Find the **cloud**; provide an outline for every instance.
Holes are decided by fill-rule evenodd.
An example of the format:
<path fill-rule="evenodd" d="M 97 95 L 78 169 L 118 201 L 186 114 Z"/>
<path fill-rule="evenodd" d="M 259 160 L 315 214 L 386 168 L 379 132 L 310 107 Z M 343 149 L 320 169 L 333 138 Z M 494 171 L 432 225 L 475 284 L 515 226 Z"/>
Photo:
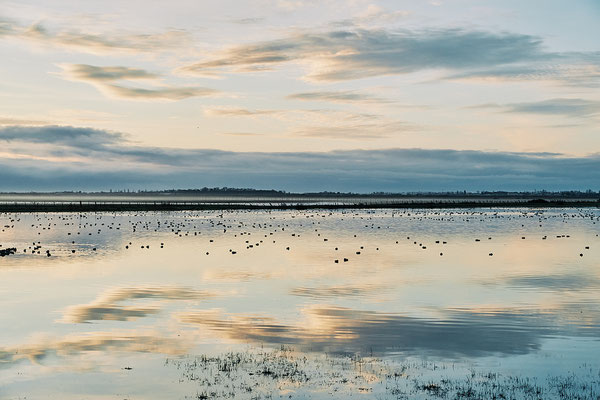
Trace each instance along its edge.
<path fill-rule="evenodd" d="M 141 69 L 118 66 L 108 66 L 102 67 L 83 64 L 64 64 L 59 66 L 61 66 L 64 74 L 68 79 L 90 83 L 103 93 L 110 97 L 133 100 L 166 100 L 170 101 L 181 100 L 192 97 L 207 96 L 213 95 L 218 92 L 213 89 L 201 87 L 175 87 L 163 85 L 159 87 L 147 88 L 132 87 L 114 83 L 116 81 L 127 80 L 131 81 L 148 80 L 158 80 L 161 76 Z"/>
<path fill-rule="evenodd" d="M 570 117 L 587 117 L 600 114 L 600 101 L 595 101 L 576 98 L 556 98 L 547 100 L 535 102 L 517 103 L 509 104 L 504 107 L 506 112 L 519 113 L 525 113 L 549 115 L 558 115 Z"/>
<path fill-rule="evenodd" d="M 103 85 L 102 88 L 104 92 L 114 97 L 135 100 L 171 100 L 169 101 L 181 100 L 192 97 L 201 97 L 213 95 L 218 92 L 212 89 L 199 87 L 182 87 L 151 89 L 128 87 L 112 84 L 108 85 Z"/>
<path fill-rule="evenodd" d="M 0 116 L 0 125 L 30 125 L 28 126 L 35 125 L 48 125 L 49 121 L 33 119 L 19 118 Z"/>
<path fill-rule="evenodd" d="M 83 32 L 75 30 L 62 30 L 52 31 L 42 24 L 38 23 L 27 26 L 22 26 L 12 21 L 7 29 L 9 35 L 24 39 L 45 46 L 50 45 L 72 50 L 95 54 L 112 54 L 116 52 L 131 53 L 154 53 L 163 51 L 173 51 L 190 46 L 192 42 L 190 34 L 183 30 L 174 30 L 158 33 L 137 33 L 119 32 L 115 33 L 99 32 L 94 32 L 93 27 L 89 27 L 89 31 Z M 0 25 L 0 35 L 2 30 L 2 25 Z"/>
<path fill-rule="evenodd" d="M 558 56 L 544 52 L 541 39 L 532 36 L 510 33 L 495 33 L 454 29 L 390 32 L 383 30 L 344 30 L 322 33 L 308 33 L 292 35 L 287 38 L 233 47 L 207 60 L 183 67 L 182 72 L 205 74 L 217 71 L 244 72 L 269 69 L 284 63 L 295 62 L 308 64 L 311 68 L 308 78 L 318 81 L 336 81 L 394 74 L 403 74 L 426 69 L 438 69 L 461 70 L 472 68 L 482 68 L 521 62 L 553 59 Z"/>
<path fill-rule="evenodd" d="M 252 110 L 241 108 L 211 108 L 204 110 L 205 114 L 209 116 L 232 116 L 236 117 L 253 116 L 263 115 L 276 114 L 281 111 L 275 110 Z"/>
<path fill-rule="evenodd" d="M 121 305 L 117 303 L 141 299 L 162 300 L 182 300 L 205 299 L 213 296 L 205 292 L 187 288 L 175 287 L 133 287 L 115 289 L 101 296 L 90 304 L 75 306 L 69 308 L 65 313 L 62 322 L 83 323 L 101 320 L 128 321 L 158 313 L 160 311 L 158 307 L 154 306 L 148 307 L 137 307 Z"/>
<path fill-rule="evenodd" d="M 245 25 L 252 25 L 261 23 L 265 21 L 265 17 L 247 17 L 249 18 L 244 18 L 232 20 L 231 22 L 236 24 Z"/>
<path fill-rule="evenodd" d="M 26 143 L 37 143 L 44 144 L 61 145 L 79 148 L 80 147 L 87 147 L 91 149 L 99 149 L 105 146 L 125 142 L 124 136 L 120 133 L 90 128 L 79 128 L 67 126 L 61 126 L 51 125 L 49 126 L 7 126 L 0 129 L 0 139 L 9 142 L 16 141 Z"/>
<path fill-rule="evenodd" d="M 542 115 L 571 117 L 578 118 L 585 118 L 594 116 L 600 114 L 600 101 L 577 98 L 554 98 L 540 101 L 502 104 L 491 103 L 472 106 L 466 108 L 473 109 L 487 109 L 498 110 L 502 112 L 509 113 L 537 114 Z M 573 127 L 579 125 L 573 124 L 554 124 L 549 127 Z"/>
<path fill-rule="evenodd" d="M 369 4 L 365 11 L 352 18 L 333 22 L 331 25 L 337 27 L 360 26 L 364 26 L 371 27 L 379 25 L 383 25 L 393 23 L 410 15 L 409 11 L 402 10 L 390 11 L 378 6 L 374 4 Z"/>
<path fill-rule="evenodd" d="M 360 139 L 379 139 L 399 135 L 404 132 L 417 130 L 418 128 L 402 122 L 395 121 L 391 122 L 367 123 L 349 125 L 327 126 L 320 126 L 306 127 L 296 130 L 293 134 L 299 136 L 323 138 L 359 140 Z"/>
<path fill-rule="evenodd" d="M 15 30 L 15 25 L 14 21 L 0 17 L 0 37 L 4 36 L 8 36 L 14 34 Z"/>
<path fill-rule="evenodd" d="M 320 92 L 308 92 L 291 94 L 286 97 L 287 99 L 309 101 L 321 101 L 341 103 L 387 103 L 390 101 L 367 94 L 354 91 L 322 91 Z"/>
<path fill-rule="evenodd" d="M 294 191 L 349 191 L 362 192 L 385 191 L 502 190 L 538 190 L 597 189 L 600 178 L 600 154 L 576 157 L 563 154 L 411 149 L 357 150 L 318 152 L 235 152 L 205 149 L 182 149 L 141 146 L 128 141 L 126 135 L 109 131 L 65 126 L 0 126 L 0 140 L 6 141 L 2 150 L 16 157 L 0 161 L 0 180 L 5 190 L 93 190 L 126 187 L 134 189 L 158 189 L 177 187 L 183 188 L 213 186 L 270 188 Z"/>
<path fill-rule="evenodd" d="M 116 66 L 101 67 L 83 64 L 67 64 L 63 66 L 64 70 L 71 78 L 84 81 L 110 81 L 126 79 L 155 79 L 159 76 L 141 69 Z"/>
<path fill-rule="evenodd" d="M 554 82 L 563 86 L 586 87 L 600 87 L 600 53 L 590 53 L 586 54 L 576 53 L 567 53 L 565 54 L 556 54 L 554 62 L 549 63 L 542 60 L 512 65 L 493 66 L 489 68 L 473 69 L 448 75 L 443 78 L 447 80 L 485 82 L 512 82 L 545 81 Z"/>
<path fill-rule="evenodd" d="M 249 132 L 223 132 L 222 135 L 235 136 L 244 136 L 248 137 L 253 136 L 261 136 L 263 135 L 259 133 Z"/>

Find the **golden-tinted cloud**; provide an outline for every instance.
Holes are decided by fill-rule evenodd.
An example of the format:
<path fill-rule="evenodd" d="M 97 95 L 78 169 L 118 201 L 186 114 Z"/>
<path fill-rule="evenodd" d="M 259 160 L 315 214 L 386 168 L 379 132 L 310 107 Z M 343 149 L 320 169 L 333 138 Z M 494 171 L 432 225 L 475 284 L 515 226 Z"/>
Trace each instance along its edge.
<path fill-rule="evenodd" d="M 127 86 L 115 83 L 117 81 L 135 81 L 154 80 L 158 82 L 160 76 L 141 69 L 118 66 L 96 66 L 84 64 L 61 64 L 64 74 L 67 79 L 89 83 L 106 95 L 110 97 L 132 100 L 145 100 L 149 101 L 160 100 L 174 101 L 181 100 L 192 97 L 198 97 L 214 95 L 218 92 L 213 89 L 201 87 L 181 87 L 162 84 L 148 88 L 141 87 Z"/>
<path fill-rule="evenodd" d="M 69 50 L 102 55 L 117 53 L 153 53 L 188 48 L 192 45 L 191 35 L 184 30 L 172 30 L 155 33 L 135 33 L 123 31 L 119 32 L 103 32 L 92 29 L 85 31 L 69 29 L 51 30 L 41 23 L 24 26 L 12 21 L 6 21 L 0 25 L 0 34 L 8 35 L 27 40 L 45 47 L 53 46 Z"/>
<path fill-rule="evenodd" d="M 233 47 L 206 60 L 181 68 L 183 72 L 201 74 L 219 72 L 248 72 L 268 70 L 285 63 L 293 62 L 307 64 L 311 70 L 306 77 L 315 81 L 339 81 L 384 75 L 401 74 L 430 69 L 441 69 L 460 70 L 540 60 L 556 57 L 542 51 L 542 42 L 538 37 L 508 33 L 499 34 L 481 31 L 471 31 L 455 29 L 428 30 L 417 32 L 409 31 L 391 32 L 384 30 L 357 29 L 335 31 L 323 33 L 305 33 L 293 35 L 280 39 Z"/>

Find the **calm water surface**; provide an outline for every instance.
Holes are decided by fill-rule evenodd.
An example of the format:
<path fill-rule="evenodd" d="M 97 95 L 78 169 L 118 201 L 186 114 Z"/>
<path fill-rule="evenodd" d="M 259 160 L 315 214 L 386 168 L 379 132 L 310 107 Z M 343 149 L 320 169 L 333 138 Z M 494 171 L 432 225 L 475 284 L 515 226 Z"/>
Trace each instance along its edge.
<path fill-rule="evenodd" d="M 17 253 L 0 259 L 0 398 L 55 399 L 155 399 L 228 397 L 208 386 L 228 385 L 213 379 L 226 371 L 226 380 L 251 380 L 256 388 L 231 394 L 238 398 L 282 397 L 320 398 L 356 396 L 386 398 L 428 398 L 441 393 L 415 391 L 416 381 L 458 376 L 466 371 L 530 377 L 544 383 L 552 376 L 570 376 L 593 385 L 600 377 L 600 211 L 592 209 L 526 210 L 510 209 L 480 209 L 474 210 L 292 211 L 47 214 L 0 214 L 2 248 L 17 247 Z M 256 378 L 252 368 L 274 354 L 283 347 L 286 359 L 301 360 L 312 373 L 327 366 L 332 372 L 324 378 L 337 380 L 341 387 L 278 380 L 272 387 Z M 381 376 L 402 364 L 414 366 L 403 393 L 391 391 Z M 208 362 L 206 357 L 223 357 L 228 351 L 258 358 L 241 362 L 236 374 Z M 354 361 L 362 357 L 381 370 L 377 373 Z M 353 388 L 354 380 L 358 368 L 362 381 Z M 203 368 L 193 361 L 205 354 Z M 352 379 L 340 378 L 345 370 L 351 371 Z"/>

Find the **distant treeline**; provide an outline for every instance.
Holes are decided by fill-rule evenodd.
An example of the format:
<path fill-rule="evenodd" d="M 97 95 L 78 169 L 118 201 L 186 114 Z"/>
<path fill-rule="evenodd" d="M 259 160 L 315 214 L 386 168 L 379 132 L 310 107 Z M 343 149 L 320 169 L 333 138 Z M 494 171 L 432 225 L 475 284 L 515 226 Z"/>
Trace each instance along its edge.
<path fill-rule="evenodd" d="M 134 190 L 116 190 L 92 192 L 76 191 L 46 192 L 10 192 L 0 193 L 6 195 L 50 195 L 67 196 L 71 195 L 116 196 L 122 195 L 128 196 L 238 196 L 275 197 L 279 198 L 292 197 L 304 197 L 317 198 L 321 197 L 332 198 L 372 197 L 377 198 L 399 198 L 403 197 L 416 198 L 430 197 L 441 198 L 523 198 L 547 198 L 551 199 L 558 198 L 581 198 L 585 199 L 598 198 L 600 193 L 592 190 L 580 191 L 481 191 L 474 192 L 470 191 L 413 192 L 374 192 L 370 193 L 336 192 L 329 191 L 296 193 L 279 190 L 267 189 L 217 187 L 212 188 L 204 187 L 199 189 Z"/>

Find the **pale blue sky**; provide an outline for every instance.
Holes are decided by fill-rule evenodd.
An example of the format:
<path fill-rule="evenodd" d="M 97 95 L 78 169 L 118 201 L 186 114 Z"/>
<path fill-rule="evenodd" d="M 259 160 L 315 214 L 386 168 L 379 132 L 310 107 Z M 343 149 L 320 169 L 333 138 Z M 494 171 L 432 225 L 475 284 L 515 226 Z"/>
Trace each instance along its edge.
<path fill-rule="evenodd" d="M 279 0 L 202 2 L 194 1 L 147 2 L 141 1 L 0 1 L 0 139 L 4 140 L 0 153 L 5 175 L 13 177 L 0 190 L 46 189 L 143 187 L 227 185 L 267 187 L 302 190 L 335 190 L 419 190 L 419 180 L 407 179 L 421 170 L 434 168 L 422 190 L 517 188 L 586 188 L 594 185 L 591 176 L 562 176 L 558 165 L 598 165 L 600 138 L 600 7 L 599 1 L 485 1 L 481 0 L 383 1 L 309 1 Z M 495 163 L 504 156 L 523 161 L 524 170 L 511 166 L 509 173 Z M 199 158 L 213 150 L 228 152 L 210 165 Z M 469 163 L 457 168 L 441 154 L 453 154 Z M 285 176 L 277 178 L 269 171 L 259 171 L 267 164 Z M 359 160 L 366 174 L 349 174 Z M 406 148 L 422 151 L 405 162 Z M 471 154 L 486 155 L 488 162 L 476 161 Z M 120 179 L 122 170 L 132 170 L 127 179 Z M 319 179 L 313 174 L 318 159 Z M 552 153 L 535 157 L 530 153 Z"/>

